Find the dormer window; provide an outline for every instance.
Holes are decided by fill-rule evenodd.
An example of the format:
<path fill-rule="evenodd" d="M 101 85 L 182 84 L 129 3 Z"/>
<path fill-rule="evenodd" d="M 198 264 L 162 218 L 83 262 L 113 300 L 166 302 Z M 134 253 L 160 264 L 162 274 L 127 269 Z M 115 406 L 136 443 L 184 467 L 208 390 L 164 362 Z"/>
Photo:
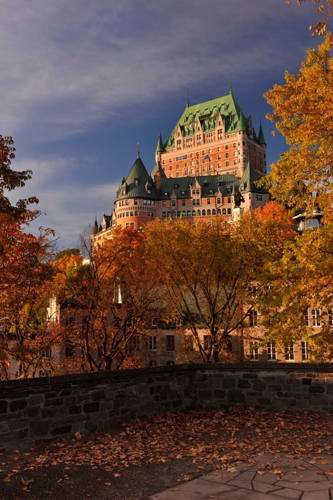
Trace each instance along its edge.
<path fill-rule="evenodd" d="M 139 178 L 135 178 L 135 185 L 137 186 L 139 183 Z"/>

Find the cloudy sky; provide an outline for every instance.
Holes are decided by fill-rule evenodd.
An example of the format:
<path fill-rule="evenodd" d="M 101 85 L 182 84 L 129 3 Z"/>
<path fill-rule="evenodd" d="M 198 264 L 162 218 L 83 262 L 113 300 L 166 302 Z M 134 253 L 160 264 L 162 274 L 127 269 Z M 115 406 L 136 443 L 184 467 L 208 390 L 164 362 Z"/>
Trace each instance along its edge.
<path fill-rule="evenodd" d="M 306 29 L 311 20 L 311 11 L 286 6 L 282 0 L 144 0 L 0 0 L 0 133 L 14 135 L 17 149 L 16 168 L 32 168 L 34 178 L 20 195 L 35 194 L 40 198 L 40 209 L 44 214 L 39 222 L 56 230 L 59 248 L 76 245 L 80 234 L 98 216 L 111 212 L 115 189 L 120 178 L 127 173 L 134 159 L 138 142 L 145 165 L 151 169 L 157 136 L 160 130 L 165 138 L 183 110 L 187 97 L 192 103 L 222 95 L 232 86 L 235 94 L 246 114 L 252 113 L 256 126 L 262 117 L 268 145 L 268 160 L 272 162 L 283 149 L 283 140 L 270 136 L 271 125 L 263 118 L 269 109 L 262 95 L 275 82 L 282 81 L 285 69 L 296 70 L 306 48 L 314 43 Z"/>

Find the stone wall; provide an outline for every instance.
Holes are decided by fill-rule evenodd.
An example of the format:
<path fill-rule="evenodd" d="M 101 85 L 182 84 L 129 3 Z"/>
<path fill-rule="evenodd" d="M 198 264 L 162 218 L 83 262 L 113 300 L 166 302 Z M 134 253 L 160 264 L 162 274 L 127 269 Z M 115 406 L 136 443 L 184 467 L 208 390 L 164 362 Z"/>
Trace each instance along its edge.
<path fill-rule="evenodd" d="M 23 443 L 30 444 L 78 432 L 104 431 L 132 418 L 151 415 L 169 410 L 184 409 L 201 407 L 214 408 L 235 404 L 296 410 L 300 409 L 333 410 L 333 364 L 263 364 L 253 363 L 248 365 L 186 365 L 122 371 L 114 373 L 102 372 L 98 373 L 0 382 L 0 449 L 12 447 Z"/>

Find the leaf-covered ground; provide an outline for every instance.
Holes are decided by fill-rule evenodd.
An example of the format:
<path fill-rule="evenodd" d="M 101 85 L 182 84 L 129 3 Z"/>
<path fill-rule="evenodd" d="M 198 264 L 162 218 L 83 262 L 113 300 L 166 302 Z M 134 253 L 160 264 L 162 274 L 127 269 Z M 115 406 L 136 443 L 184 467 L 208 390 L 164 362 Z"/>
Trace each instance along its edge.
<path fill-rule="evenodd" d="M 140 499 L 171 486 L 179 481 L 184 481 L 210 470 L 220 468 L 232 472 L 238 462 L 256 463 L 259 457 L 265 455 L 274 457 L 282 454 L 292 458 L 308 457 L 311 462 L 320 461 L 323 455 L 331 455 L 333 448 L 333 413 L 272 411 L 235 407 L 230 409 L 217 411 L 197 410 L 185 412 L 174 412 L 130 422 L 117 432 L 109 433 L 98 433 L 85 436 L 78 434 L 71 439 L 61 440 L 45 446 L 23 451 L 17 450 L 0 455 L 0 498 L 45 498 L 45 492 L 51 498 L 91 498 Z M 278 473 L 277 463 L 272 460 L 268 463 L 261 460 L 258 470 L 273 470 Z"/>

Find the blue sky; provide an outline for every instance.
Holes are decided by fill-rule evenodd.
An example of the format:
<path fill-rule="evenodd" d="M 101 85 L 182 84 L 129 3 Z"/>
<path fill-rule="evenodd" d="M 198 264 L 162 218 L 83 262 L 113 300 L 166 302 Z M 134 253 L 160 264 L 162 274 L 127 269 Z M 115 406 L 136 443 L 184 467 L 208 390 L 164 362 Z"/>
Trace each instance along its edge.
<path fill-rule="evenodd" d="M 253 114 L 255 126 L 262 118 L 268 146 L 268 161 L 273 162 L 284 148 L 282 138 L 271 136 L 271 125 L 264 118 L 269 109 L 262 95 L 273 83 L 282 81 L 285 69 L 295 71 L 304 57 L 306 48 L 314 44 L 306 27 L 313 20 L 311 9 L 286 6 L 283 0 L 139 0 L 13 0 L 0 2 L 0 133 L 14 135 L 17 149 L 16 168 L 31 168 L 34 173 L 33 179 L 19 195 L 34 194 L 40 198 L 40 209 L 44 214 L 38 222 L 57 231 L 59 248 L 77 245 L 80 235 L 95 218 L 112 211 L 115 189 L 121 177 L 127 174 L 134 160 L 138 141 L 144 162 L 148 168 L 152 167 L 155 144 L 159 131 L 166 138 L 183 110 L 187 96 L 192 103 L 223 95 L 231 85 L 240 104 L 246 114 Z"/>

